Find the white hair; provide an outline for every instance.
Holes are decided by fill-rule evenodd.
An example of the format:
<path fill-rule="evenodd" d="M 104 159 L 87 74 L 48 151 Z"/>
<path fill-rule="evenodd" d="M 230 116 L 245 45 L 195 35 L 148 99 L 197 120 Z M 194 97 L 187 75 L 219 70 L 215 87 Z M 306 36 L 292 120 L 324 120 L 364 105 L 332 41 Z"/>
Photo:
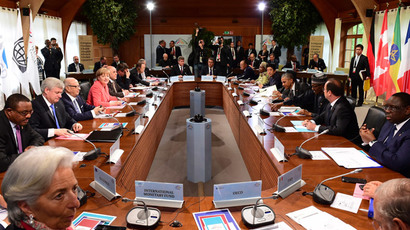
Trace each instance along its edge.
<path fill-rule="evenodd" d="M 49 188 L 56 170 L 61 167 L 66 168 L 72 168 L 74 155 L 72 151 L 66 148 L 60 147 L 56 148 L 48 146 L 44 146 L 40 147 L 35 147 L 21 154 L 10 166 L 4 177 L 1 187 L 2 193 L 7 204 L 8 210 L 8 216 L 11 222 L 15 224 L 26 218 L 26 214 L 19 208 L 18 203 L 24 201 L 30 206 L 34 204 L 41 195 L 46 192 Z"/>
<path fill-rule="evenodd" d="M 41 88 L 42 93 L 44 93 L 46 88 L 50 90 L 51 90 L 56 87 L 62 89 L 64 88 L 64 85 L 62 81 L 56 78 L 52 77 L 47 77 L 46 79 L 42 81 Z"/>

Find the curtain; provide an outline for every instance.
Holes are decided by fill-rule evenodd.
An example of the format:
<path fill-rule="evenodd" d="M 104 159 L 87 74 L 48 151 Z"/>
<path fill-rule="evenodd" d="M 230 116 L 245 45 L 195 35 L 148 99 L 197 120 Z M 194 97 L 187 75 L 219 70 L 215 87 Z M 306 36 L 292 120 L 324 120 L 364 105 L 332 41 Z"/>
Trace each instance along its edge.
<path fill-rule="evenodd" d="M 73 61 L 73 57 L 75 56 L 79 56 L 79 43 L 78 36 L 81 35 L 87 35 L 87 31 L 86 24 L 81 22 L 73 21 L 70 27 L 67 38 L 66 43 L 66 60 L 67 60 L 65 64 L 64 70 L 67 71 L 68 65 L 72 63 Z"/>

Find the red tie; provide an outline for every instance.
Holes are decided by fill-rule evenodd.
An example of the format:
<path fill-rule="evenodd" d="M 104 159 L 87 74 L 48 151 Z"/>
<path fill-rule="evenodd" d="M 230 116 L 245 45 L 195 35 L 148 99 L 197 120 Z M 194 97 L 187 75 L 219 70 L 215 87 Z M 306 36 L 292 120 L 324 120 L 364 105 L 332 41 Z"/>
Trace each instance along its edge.
<path fill-rule="evenodd" d="M 181 66 L 180 70 L 181 68 L 181 74 L 183 74 L 183 66 Z"/>
<path fill-rule="evenodd" d="M 296 63 L 293 62 L 293 70 L 296 70 Z"/>

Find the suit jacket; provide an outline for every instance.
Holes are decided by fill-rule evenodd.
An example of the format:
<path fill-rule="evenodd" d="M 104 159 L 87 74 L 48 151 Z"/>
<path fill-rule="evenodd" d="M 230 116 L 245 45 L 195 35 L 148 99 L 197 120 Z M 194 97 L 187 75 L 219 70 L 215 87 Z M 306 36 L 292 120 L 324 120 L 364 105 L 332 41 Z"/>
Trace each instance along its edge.
<path fill-rule="evenodd" d="M 243 74 L 238 76 L 238 79 L 249 79 L 256 80 L 258 76 L 256 76 L 254 70 L 249 66 L 247 66 L 246 69 L 245 69 Z"/>
<path fill-rule="evenodd" d="M 0 172 L 6 171 L 9 166 L 19 155 L 15 137 L 13 131 L 13 129 L 10 124 L 9 120 L 5 114 L 3 109 L 0 113 L 0 125 L 2 128 L 2 132 L 0 132 Z M 23 150 L 29 146 L 40 146 L 44 144 L 44 140 L 41 135 L 31 128 L 30 123 L 25 126 L 21 127 L 20 134 L 21 134 L 22 144 Z"/>
<path fill-rule="evenodd" d="M 323 59 L 319 58 L 317 64 L 312 58 L 310 61 L 308 67 L 310 69 L 315 69 L 313 68 L 317 67 L 319 71 L 324 71 L 322 70 L 326 69 L 326 67 L 325 63 Z"/>
<path fill-rule="evenodd" d="M 75 65 L 76 64 L 72 63 L 68 66 L 68 72 L 75 72 L 77 71 L 75 67 Z M 81 63 L 79 63 L 79 68 L 81 73 L 84 69 L 84 65 Z"/>
<path fill-rule="evenodd" d="M 316 95 L 315 93 L 314 98 L 314 104 L 312 112 L 312 116 L 313 118 L 319 115 L 323 112 L 324 112 L 326 108 L 329 103 L 329 102 L 324 96 L 324 94 Z"/>
<path fill-rule="evenodd" d="M 177 64 L 177 60 L 179 56 L 182 56 L 181 48 L 177 46 L 175 46 L 175 54 L 173 55 L 171 55 L 172 49 L 170 48 L 167 49 L 168 58 L 171 62 L 174 66 L 175 65 Z M 161 59 L 163 58 L 162 56 Z"/>
<path fill-rule="evenodd" d="M 244 59 L 249 59 L 250 54 L 252 53 L 256 56 L 254 57 L 257 57 L 257 54 L 256 49 L 250 49 L 252 50 L 248 49 L 245 51 L 245 56 L 246 58 Z"/>
<path fill-rule="evenodd" d="M 171 76 L 188 75 L 192 75 L 192 74 L 188 65 L 186 64 L 184 64 L 183 69 L 183 73 L 181 73 L 180 66 L 178 65 L 174 65 L 171 70 Z"/>
<path fill-rule="evenodd" d="M 407 121 L 391 140 L 386 140 L 393 125 L 392 123 L 386 122 L 381 130 L 380 134 L 376 143 L 373 144 L 369 151 L 369 154 L 382 164 L 391 169 L 399 172 L 410 179 L 410 156 L 409 152 L 410 146 L 410 121 Z M 383 143 L 385 139 L 387 143 Z"/>
<path fill-rule="evenodd" d="M 138 74 L 137 68 L 136 70 L 135 68 L 130 71 L 130 76 L 131 82 L 133 85 L 138 84 L 142 84 L 149 87 L 150 83 L 144 80 L 143 79 L 143 78 L 139 72 Z M 150 76 L 146 74 L 148 73 L 147 72 L 145 72 L 145 76 Z M 117 79 L 118 81 L 118 78 Z"/>
<path fill-rule="evenodd" d="M 285 66 L 282 67 L 282 69 L 286 68 L 290 68 L 293 69 L 293 67 L 291 61 L 287 62 Z M 300 65 L 299 61 L 296 61 L 296 71 L 301 69 L 301 65 Z"/>
<path fill-rule="evenodd" d="M 218 53 L 218 51 L 220 47 L 219 45 L 214 45 L 210 47 L 214 50 L 215 65 L 216 64 L 218 63 L 223 66 L 227 66 L 227 64 L 230 64 L 230 53 L 229 48 L 228 48 L 225 46 L 222 47 L 220 51 L 220 62 L 217 61 Z"/>
<path fill-rule="evenodd" d="M 125 75 L 122 77 L 117 74 L 117 76 L 116 83 L 123 89 L 129 90 L 130 86 L 129 88 L 129 85 L 134 83 L 132 83 L 131 75 L 131 71 L 130 73 L 130 77 L 128 78 L 127 79 Z M 115 95 L 109 94 L 113 96 Z M 108 86 L 110 83 L 109 81 Z M 136 84 L 135 82 L 134 84 Z"/>
<path fill-rule="evenodd" d="M 158 64 L 161 59 L 163 59 L 163 54 L 166 53 L 167 53 L 167 49 L 166 48 L 159 45 L 158 45 L 156 49 L 156 63 Z"/>
<path fill-rule="evenodd" d="M 276 45 L 274 50 L 273 47 L 271 48 L 269 54 L 274 53 L 275 57 L 275 59 L 279 60 L 279 58 L 281 55 L 281 49 L 279 45 Z"/>
<path fill-rule="evenodd" d="M 48 129 L 54 128 L 55 129 L 57 128 L 56 123 L 54 117 L 46 103 L 44 98 L 40 95 L 35 98 L 32 102 L 33 111 L 34 111 L 29 122 L 33 129 L 37 131 L 45 140 L 48 140 Z M 71 129 L 73 124 L 77 122 L 67 113 L 66 114 L 64 103 L 60 100 L 54 104 L 55 109 L 60 128 L 64 128 Z"/>
<path fill-rule="evenodd" d="M 281 75 L 277 72 L 275 72 L 273 76 L 269 78 L 269 79 L 268 83 L 263 86 L 263 87 L 267 87 L 271 86 L 276 85 L 277 90 L 282 88 Z"/>
<path fill-rule="evenodd" d="M 170 59 L 167 59 L 167 61 L 164 61 L 162 58 L 159 62 L 159 66 L 164 67 L 168 66 L 171 67 L 172 65 L 172 63 Z"/>
<path fill-rule="evenodd" d="M 239 48 L 237 47 L 235 47 L 235 48 L 237 55 L 237 63 L 241 63 L 239 62 L 245 59 L 245 52 L 244 48 L 240 46 Z"/>
<path fill-rule="evenodd" d="M 123 94 L 122 89 L 120 85 L 115 81 L 109 81 L 107 85 L 108 85 L 109 90 L 109 94 L 112 96 L 117 97 L 124 97 L 124 92 Z"/>
<path fill-rule="evenodd" d="M 327 106 L 324 112 L 323 112 L 318 116 L 314 118 L 315 123 L 320 125 L 319 133 L 325 131 L 323 130 L 329 129 L 329 134 L 333 135 L 342 136 L 354 142 L 358 138 L 359 130 L 356 115 L 353 109 L 350 105 L 346 98 L 343 96 L 338 99 L 338 100 L 331 109 L 330 102 Z"/>
<path fill-rule="evenodd" d="M 87 104 L 82 98 L 79 94 L 76 98 L 76 99 L 81 111 L 79 114 L 75 108 L 74 104 L 69 96 L 66 92 L 63 92 L 61 100 L 63 101 L 65 108 L 66 112 L 73 118 L 77 121 L 80 121 L 93 119 L 93 116 L 91 112 L 95 107 L 95 106 Z"/>
<path fill-rule="evenodd" d="M 63 58 L 63 54 L 62 53 L 61 48 L 54 48 L 48 49 L 48 47 L 43 47 L 45 48 L 41 49 L 42 54 L 44 57 L 45 58 L 44 69 L 46 72 L 58 69 L 59 71 L 61 68 L 61 62 Z"/>
<path fill-rule="evenodd" d="M 237 66 L 237 63 L 239 59 L 238 58 L 238 54 L 235 48 L 233 48 L 233 54 L 230 46 L 228 49 L 227 47 L 229 61 L 230 67 L 234 67 Z M 234 61 L 234 57 L 235 55 L 235 59 Z"/>
<path fill-rule="evenodd" d="M 254 61 L 254 66 L 253 64 L 254 69 L 258 69 L 260 64 L 260 60 L 259 62 L 256 58 Z M 252 61 L 250 60 L 248 60 L 248 66 L 252 66 Z"/>
<path fill-rule="evenodd" d="M 274 59 L 273 61 L 269 60 L 268 59 L 267 64 L 273 65 L 275 70 L 279 68 L 279 63 L 278 59 Z"/>
<path fill-rule="evenodd" d="M 116 62 L 112 62 L 111 66 L 115 67 L 116 69 L 118 64 Z M 123 61 L 119 61 L 121 63 L 125 63 Z"/>
<path fill-rule="evenodd" d="M 101 82 L 97 80 L 94 83 L 90 89 L 88 96 L 87 103 L 91 105 L 97 106 L 101 105 L 105 107 L 109 107 L 110 105 L 110 101 L 117 101 L 117 98 L 113 96 L 110 96 L 108 86 L 104 87 L 101 83 Z"/>
<path fill-rule="evenodd" d="M 263 52 L 263 50 L 260 50 L 258 54 L 258 57 L 261 63 L 262 62 L 267 62 L 267 61 L 269 57 L 269 51 Z M 259 58 L 259 55 L 261 56 L 265 56 L 265 57 L 261 59 L 262 58 Z"/>
<path fill-rule="evenodd" d="M 100 63 L 102 62 L 99 61 L 95 63 L 94 65 L 94 69 L 93 70 L 95 74 L 99 69 L 103 67 L 104 65 Z"/>
<path fill-rule="evenodd" d="M 296 81 L 294 84 L 295 84 L 295 89 L 293 93 L 293 96 L 290 96 L 290 91 L 289 89 L 285 89 L 284 87 L 278 90 L 282 93 L 282 98 L 284 99 L 288 97 L 291 100 L 284 101 L 284 105 L 295 105 L 307 110 L 312 110 L 313 106 L 314 94 L 311 88 L 306 84 L 305 83 Z"/>
<path fill-rule="evenodd" d="M 354 63 L 355 58 L 354 56 L 351 60 L 349 72 L 349 77 L 353 80 L 357 80 L 361 81 L 362 80 L 360 77 L 359 72 L 362 70 L 366 70 L 366 76 L 370 76 L 370 71 L 368 59 L 366 56 L 362 55 L 361 55 L 357 64 L 355 73 L 353 73 Z"/>
<path fill-rule="evenodd" d="M 210 74 L 209 71 L 210 67 L 209 69 L 209 66 L 204 67 L 206 66 L 202 67 L 201 71 L 201 75 L 206 75 Z M 219 76 L 220 74 L 216 68 L 215 67 L 214 65 L 212 68 L 212 75 L 215 76 Z"/>

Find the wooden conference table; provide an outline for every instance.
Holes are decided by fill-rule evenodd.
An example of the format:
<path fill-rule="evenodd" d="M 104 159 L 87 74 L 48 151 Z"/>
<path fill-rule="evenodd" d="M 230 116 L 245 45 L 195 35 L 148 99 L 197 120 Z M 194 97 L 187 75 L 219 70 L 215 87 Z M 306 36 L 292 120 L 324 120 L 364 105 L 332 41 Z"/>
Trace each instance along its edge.
<path fill-rule="evenodd" d="M 116 178 L 117 184 L 117 193 L 132 200 L 135 195 L 134 181 L 146 179 L 172 109 L 181 106 L 189 106 L 189 92 L 197 86 L 206 91 L 206 105 L 219 106 L 223 108 L 252 180 L 262 180 L 262 197 L 270 196 L 277 188 L 277 180 L 278 176 L 303 163 L 303 171 L 302 178 L 308 184 L 285 199 L 280 198 L 276 200 L 264 200 L 276 213 L 276 222 L 284 221 L 291 227 L 297 229 L 304 229 L 285 214 L 313 205 L 321 210 L 325 211 L 358 229 L 372 229 L 371 220 L 367 218 L 367 212 L 360 211 L 356 214 L 332 208 L 314 203 L 312 196 L 302 196 L 303 191 L 311 192 L 318 183 L 327 178 L 348 172 L 349 170 L 338 166 L 333 160 L 317 161 L 302 159 L 294 156 L 284 163 L 277 162 L 269 150 L 273 147 L 275 135 L 284 145 L 286 154 L 290 154 L 306 139 L 314 135 L 314 133 L 289 133 L 267 132 L 266 136 L 261 136 L 254 131 L 252 127 L 254 123 L 258 121 L 258 115 L 253 114 L 251 118 L 246 118 L 241 111 L 249 108 L 252 113 L 257 112 L 264 104 L 265 98 L 259 98 L 254 100 L 263 100 L 250 109 L 249 105 L 239 106 L 231 91 L 220 82 L 203 82 L 197 80 L 193 82 L 176 82 L 169 86 L 167 91 L 163 91 L 164 95 L 159 105 L 154 107 L 155 113 L 150 120 L 143 118 L 145 122 L 145 130 L 140 134 L 133 134 L 125 129 L 120 141 L 120 148 L 124 150 L 124 154 L 116 164 L 105 164 L 106 158 L 101 156 L 95 160 L 81 162 L 75 167 L 74 171 L 81 187 L 85 190 L 94 191 L 89 185 L 93 178 L 93 165 L 97 166 Z M 213 197 L 199 197 L 184 197 L 185 203 L 182 209 L 175 209 L 158 207 L 162 213 L 161 222 L 156 229 L 169 229 L 168 223 L 178 214 L 177 218 L 183 225 L 182 229 L 197 229 L 192 213 L 215 209 L 212 202 Z M 126 226 L 125 216 L 132 207 L 133 203 L 124 203 L 117 199 L 110 202 L 97 193 L 94 197 L 89 198 L 87 203 L 77 211 L 77 216 L 83 211 L 87 211 L 118 216 L 112 225 Z M 323 135 L 306 143 L 303 147 L 309 150 L 320 150 L 320 147 L 356 147 L 345 138 L 329 135 Z M 361 173 L 351 175 L 355 177 L 364 178 L 368 181 L 377 180 L 382 181 L 403 176 L 387 168 L 364 169 Z M 51 139 L 46 144 L 53 146 L 61 146 L 69 148 L 74 151 L 88 151 L 93 147 L 89 144 L 81 141 L 66 141 Z M 342 183 L 339 178 L 325 183 L 337 192 L 353 195 L 354 184 Z M 86 133 L 96 129 L 102 122 L 115 122 L 111 117 L 80 122 L 84 128 L 82 133 Z M 241 229 L 246 229 L 241 220 L 241 207 L 229 208 Z M 118 118 L 119 122 L 128 122 L 127 128 L 131 131 L 135 120 L 138 116 Z M 108 153 L 112 143 L 95 143 L 103 152 Z M 293 117 L 281 120 L 279 124 L 285 126 L 291 126 L 290 119 L 306 119 L 306 117 Z M 280 117 L 263 117 L 267 128 Z M 361 208 L 368 209 L 368 201 L 362 200 Z M 241 98 L 246 104 L 253 96 Z M 130 101 L 139 101 L 146 98 L 135 97 Z M 142 110 L 142 106 L 133 106 L 137 112 Z M 130 111 L 130 107 L 125 107 L 122 112 Z M 243 90 L 237 89 L 237 94 L 241 95 Z M 252 92 L 252 90 L 245 88 L 245 91 Z"/>

